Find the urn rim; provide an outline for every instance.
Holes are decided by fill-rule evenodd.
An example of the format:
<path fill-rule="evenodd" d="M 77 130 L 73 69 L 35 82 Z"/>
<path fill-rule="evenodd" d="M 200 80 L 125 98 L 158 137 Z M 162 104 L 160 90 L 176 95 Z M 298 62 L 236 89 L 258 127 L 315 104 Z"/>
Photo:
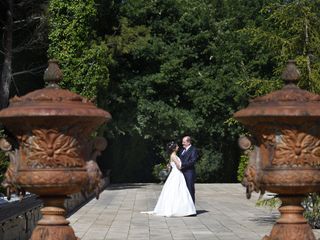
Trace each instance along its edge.
<path fill-rule="evenodd" d="M 103 109 L 98 108 L 90 101 L 86 98 L 79 95 L 68 90 L 62 89 L 56 84 L 62 79 L 62 73 L 56 60 L 49 60 L 49 65 L 45 72 L 44 77 L 45 80 L 49 81 L 48 86 L 42 89 L 36 90 L 20 97 L 16 96 L 11 99 L 8 107 L 1 110 L 0 113 L 0 121 L 6 121 L 6 119 L 15 119 L 23 117 L 34 118 L 42 118 L 55 116 L 58 117 L 98 118 L 104 121 L 102 122 L 111 120 L 111 114 Z"/>

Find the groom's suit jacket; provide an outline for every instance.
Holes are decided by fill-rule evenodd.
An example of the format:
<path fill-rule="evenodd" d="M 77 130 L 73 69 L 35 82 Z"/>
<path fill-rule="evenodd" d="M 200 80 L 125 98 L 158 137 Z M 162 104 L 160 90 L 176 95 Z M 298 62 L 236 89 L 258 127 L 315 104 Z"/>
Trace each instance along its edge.
<path fill-rule="evenodd" d="M 185 151 L 182 155 L 180 152 L 181 166 L 181 170 L 182 172 L 193 171 L 195 170 L 195 166 L 194 166 L 198 157 L 198 153 L 195 147 L 191 145 L 187 151 Z"/>
<path fill-rule="evenodd" d="M 190 145 L 189 149 L 182 154 L 183 153 L 180 153 L 181 165 L 181 170 L 185 178 L 187 187 L 193 200 L 194 203 L 195 201 L 195 189 L 194 184 L 196 179 L 195 166 L 196 161 L 198 157 L 198 153 L 195 147 L 191 146 Z"/>

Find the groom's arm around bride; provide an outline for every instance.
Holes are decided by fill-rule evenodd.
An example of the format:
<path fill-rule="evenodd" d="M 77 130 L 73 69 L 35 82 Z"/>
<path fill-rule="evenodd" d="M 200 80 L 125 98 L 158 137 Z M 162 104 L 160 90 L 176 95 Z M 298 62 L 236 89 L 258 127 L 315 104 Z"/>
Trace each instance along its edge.
<path fill-rule="evenodd" d="M 187 149 L 189 150 L 182 154 L 181 154 L 180 158 L 183 158 L 181 168 L 182 169 L 186 170 L 187 169 L 194 169 L 196 161 L 198 157 L 198 153 L 196 148 L 194 146 L 190 146 L 190 149 Z"/>

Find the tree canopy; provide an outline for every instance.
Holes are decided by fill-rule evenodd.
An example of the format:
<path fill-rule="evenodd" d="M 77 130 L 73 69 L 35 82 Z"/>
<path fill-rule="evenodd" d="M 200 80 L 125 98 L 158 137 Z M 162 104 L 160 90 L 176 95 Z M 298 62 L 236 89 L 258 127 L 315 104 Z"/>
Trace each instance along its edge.
<path fill-rule="evenodd" d="M 305 0 L 187 0 L 131 0 L 127 1 L 115 0 L 79 0 L 75 1 L 49 0 L 44 12 L 48 28 L 48 39 L 42 39 L 43 46 L 48 46 L 48 57 L 58 59 L 64 74 L 62 86 L 78 93 L 96 102 L 98 106 L 107 109 L 113 116 L 113 122 L 105 128 L 105 135 L 109 141 L 109 146 L 103 157 L 106 161 L 99 164 L 104 168 L 111 168 L 113 182 L 152 181 L 152 166 L 167 159 L 164 147 L 168 141 L 175 140 L 179 142 L 184 135 L 190 135 L 199 151 L 201 156 L 197 164 L 197 182 L 235 182 L 240 155 L 237 144 L 237 138 L 244 130 L 232 117 L 234 112 L 247 105 L 249 99 L 264 94 L 281 87 L 280 73 L 288 59 L 296 59 L 302 75 L 299 87 L 318 93 L 320 92 L 319 73 L 320 0 L 309 1 Z M 34 61 L 43 60 L 43 54 L 34 55 Z M 1 25 L 6 23 L 5 15 L 1 14 Z M 19 64 L 20 58 L 13 58 L 14 64 Z M 23 0 L 20 4 L 36 0 Z M 2 45 L 1 52 L 6 49 Z M 43 5 L 47 1 L 40 1 Z"/>
<path fill-rule="evenodd" d="M 125 135 L 135 135 L 153 143 L 153 151 L 157 152 L 159 157 L 166 158 L 163 149 L 166 142 L 173 139 L 180 141 L 181 137 L 186 134 L 191 135 L 201 153 L 201 158 L 197 164 L 199 181 L 234 181 L 238 153 L 236 141 L 240 128 L 237 124 L 230 124 L 230 119 L 234 111 L 246 103 L 245 93 L 239 86 L 238 81 L 245 78 L 242 68 L 246 57 L 244 52 L 246 41 L 245 35 L 238 32 L 253 15 L 255 10 L 250 4 L 242 6 L 248 14 L 247 19 L 243 19 L 241 24 L 237 21 L 237 11 L 226 14 L 231 3 L 220 1 L 141 1 L 127 1 L 120 6 L 118 34 L 114 36 L 107 36 L 108 44 L 111 48 L 115 64 L 110 69 L 112 81 L 110 89 L 110 108 L 115 110 L 114 114 L 119 132 Z"/>
<path fill-rule="evenodd" d="M 108 84 L 109 75 L 108 64 L 110 64 L 110 57 L 108 56 L 106 44 L 97 37 L 95 29 L 93 27 L 97 12 L 94 0 L 86 1 L 71 1 L 51 0 L 49 3 L 49 39 L 50 43 L 48 51 L 49 58 L 54 58 L 59 60 L 64 73 L 64 79 L 62 85 L 71 90 L 77 92 L 90 99 L 96 102 L 99 95 L 103 96 Z"/>

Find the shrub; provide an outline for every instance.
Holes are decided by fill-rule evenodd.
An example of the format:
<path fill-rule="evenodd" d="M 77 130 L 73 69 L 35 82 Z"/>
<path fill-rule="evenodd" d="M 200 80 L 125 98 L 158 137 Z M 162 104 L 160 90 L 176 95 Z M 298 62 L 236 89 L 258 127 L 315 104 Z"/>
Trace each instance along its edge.
<path fill-rule="evenodd" d="M 312 228 L 316 228 L 319 229 L 320 227 L 320 197 L 318 193 L 310 193 L 304 200 L 301 205 L 305 208 L 304 215 L 304 216 L 308 221 Z M 265 199 L 259 199 L 256 204 L 258 206 L 266 206 L 272 208 L 272 209 L 277 208 L 281 206 L 281 201 L 276 195 L 271 198 Z"/>
<path fill-rule="evenodd" d="M 2 150 L 0 150 L 0 182 L 1 184 L 4 179 L 4 175 L 9 164 L 9 160 L 8 158 Z M 5 136 L 4 135 L 3 130 L 0 129 L 0 139 Z M 1 193 L 5 193 L 5 189 L 0 185 L 0 191 Z"/>
<path fill-rule="evenodd" d="M 8 166 L 9 162 L 8 158 L 3 151 L 0 150 L 0 182 L 1 184 L 4 179 L 4 175 Z M 5 193 L 5 189 L 0 185 L 0 191 L 1 193 Z"/>
<path fill-rule="evenodd" d="M 279 208 L 281 206 L 281 202 L 279 198 L 278 199 L 277 195 L 275 195 L 269 198 L 261 198 L 257 200 L 256 205 L 257 206 L 262 207 L 262 206 L 266 207 L 270 207 L 272 209 Z"/>
<path fill-rule="evenodd" d="M 302 204 L 304 206 L 305 210 L 304 215 L 308 221 L 312 228 L 320 228 L 320 197 L 318 193 L 310 193 L 305 199 Z"/>
<path fill-rule="evenodd" d="M 239 167 L 238 165 L 237 176 L 237 180 L 240 182 L 242 182 L 244 175 L 244 173 L 249 161 L 249 159 L 248 155 L 244 155 L 244 154 L 240 156 Z"/>
<path fill-rule="evenodd" d="M 217 152 L 215 152 L 208 150 L 202 150 L 202 155 L 198 162 L 195 164 L 197 177 L 197 182 L 213 182 L 218 181 L 217 176 L 221 176 L 221 174 L 219 174 L 219 170 L 221 169 L 223 165 L 223 161 L 222 154 Z"/>
<path fill-rule="evenodd" d="M 161 183 L 165 181 L 169 174 L 169 169 L 168 169 L 166 164 L 164 163 L 160 163 L 155 165 L 154 165 L 153 169 L 152 174 L 154 177 L 156 179 L 160 181 L 161 181 Z"/>

